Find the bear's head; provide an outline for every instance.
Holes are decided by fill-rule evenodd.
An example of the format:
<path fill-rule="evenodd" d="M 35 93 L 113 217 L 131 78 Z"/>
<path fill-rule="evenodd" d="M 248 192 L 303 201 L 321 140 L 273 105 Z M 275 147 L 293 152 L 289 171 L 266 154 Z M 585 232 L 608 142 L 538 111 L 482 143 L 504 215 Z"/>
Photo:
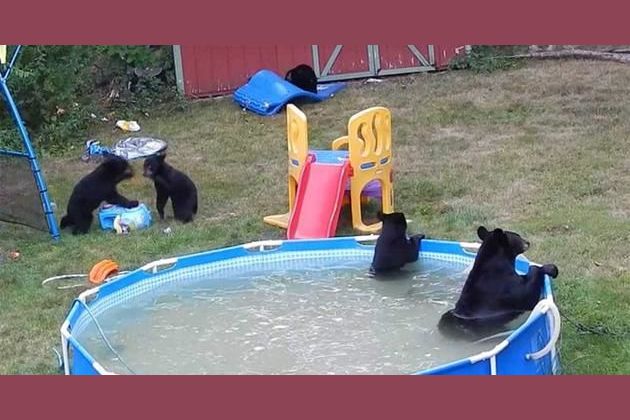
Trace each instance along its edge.
<path fill-rule="evenodd" d="M 102 170 L 106 173 L 108 177 L 118 183 L 126 179 L 132 178 L 134 173 L 133 169 L 127 160 L 121 157 L 113 155 L 108 157 L 101 165 Z"/>
<path fill-rule="evenodd" d="M 159 171 L 165 159 L 164 153 L 159 155 L 155 155 L 147 158 L 144 162 L 144 168 L 143 175 L 148 178 L 154 178 Z"/>
<path fill-rule="evenodd" d="M 385 234 L 398 235 L 402 236 L 406 235 L 407 223 L 405 215 L 401 212 L 385 213 L 385 214 L 379 211 L 377 214 L 378 219 L 383 223 L 381 235 Z"/>
<path fill-rule="evenodd" d="M 517 233 L 505 230 L 499 228 L 489 231 L 483 226 L 479 226 L 477 232 L 479 237 L 485 245 L 491 245 L 494 247 L 498 247 L 504 250 L 509 256 L 513 258 L 527 251 L 531 244 Z"/>

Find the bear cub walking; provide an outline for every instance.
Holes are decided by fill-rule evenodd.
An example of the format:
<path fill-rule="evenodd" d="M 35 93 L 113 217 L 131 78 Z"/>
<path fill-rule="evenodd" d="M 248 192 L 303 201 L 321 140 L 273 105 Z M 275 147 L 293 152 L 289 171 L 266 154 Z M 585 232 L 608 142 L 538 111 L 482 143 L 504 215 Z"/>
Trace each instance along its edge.
<path fill-rule="evenodd" d="M 153 180 L 156 191 L 156 205 L 160 218 L 164 220 L 164 207 L 170 197 L 175 219 L 184 223 L 191 222 L 198 209 L 197 192 L 197 188 L 191 179 L 186 175 L 165 162 L 165 154 L 152 156 L 144 160 L 144 171 L 143 175 Z"/>

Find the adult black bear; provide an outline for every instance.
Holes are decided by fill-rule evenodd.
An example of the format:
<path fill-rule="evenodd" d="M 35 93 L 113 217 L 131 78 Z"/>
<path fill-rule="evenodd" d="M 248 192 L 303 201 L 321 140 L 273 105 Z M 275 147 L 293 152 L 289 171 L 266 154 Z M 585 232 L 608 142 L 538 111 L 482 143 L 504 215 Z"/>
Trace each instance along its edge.
<path fill-rule="evenodd" d="M 309 66 L 305 64 L 301 64 L 293 68 L 288 71 L 285 76 L 285 80 L 302 89 L 313 93 L 317 93 L 317 78 L 315 73 L 313 69 Z"/>
<path fill-rule="evenodd" d="M 379 211 L 377 216 L 382 223 L 382 228 L 381 233 L 376 243 L 375 250 L 371 266 L 371 271 L 376 274 L 385 273 L 398 270 L 408 263 L 418 261 L 420 241 L 425 237 L 421 234 L 410 237 L 407 236 L 407 224 L 406 219 L 403 213 L 399 212 L 384 214 Z"/>
<path fill-rule="evenodd" d="M 156 207 L 161 219 L 164 220 L 164 208 L 169 197 L 172 204 L 175 219 L 185 223 L 191 222 L 198 209 L 197 192 L 196 186 L 188 176 L 174 168 L 165 162 L 165 154 L 151 156 L 144 161 L 144 176 L 153 180 L 156 191 Z"/>
<path fill-rule="evenodd" d="M 133 169 L 125 159 L 117 156 L 110 156 L 93 171 L 80 180 L 75 186 L 68 202 L 67 213 L 61 220 L 60 224 L 61 228 L 73 226 L 73 234 L 84 234 L 88 232 L 92 222 L 93 212 L 103 202 L 129 208 L 138 207 L 138 201 L 128 199 L 118 193 L 116 188 L 118 183 L 133 176 Z"/>
<path fill-rule="evenodd" d="M 544 281 L 544 274 L 556 279 L 558 272 L 556 265 L 531 266 L 526 275 L 519 275 L 515 269 L 516 256 L 525 252 L 529 247 L 530 243 L 516 233 L 499 229 L 490 232 L 483 226 L 479 226 L 478 235 L 482 242 L 473 265 L 455 307 L 441 316 L 438 326 L 443 334 L 457 338 L 476 339 L 502 331 L 506 325 L 525 312 L 532 310 L 539 301 Z"/>

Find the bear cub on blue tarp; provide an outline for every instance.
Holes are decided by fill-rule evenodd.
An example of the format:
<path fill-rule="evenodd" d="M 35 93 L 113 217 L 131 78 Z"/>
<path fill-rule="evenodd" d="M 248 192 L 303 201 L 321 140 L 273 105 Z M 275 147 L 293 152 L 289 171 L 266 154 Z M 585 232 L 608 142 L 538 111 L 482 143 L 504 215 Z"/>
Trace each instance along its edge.
<path fill-rule="evenodd" d="M 170 197 L 175 219 L 183 223 L 191 222 L 198 209 L 197 189 L 194 183 L 187 175 L 171 166 L 165 162 L 165 154 L 158 154 L 145 159 L 144 164 L 144 171 L 143 175 L 153 180 L 156 192 L 156 205 L 159 216 L 163 221 L 164 217 L 164 207 Z"/>
<path fill-rule="evenodd" d="M 74 235 L 88 233 L 93 219 L 93 212 L 103 202 L 128 208 L 136 207 L 139 203 L 135 200 L 129 200 L 117 192 L 117 183 L 133 177 L 133 170 L 128 161 L 120 157 L 113 155 L 107 157 L 95 170 L 81 179 L 75 186 L 70 197 L 67 208 L 67 213 L 60 221 L 60 228 L 72 227 Z"/>
<path fill-rule="evenodd" d="M 285 80 L 302 89 L 313 93 L 317 93 L 317 78 L 315 73 L 313 69 L 309 66 L 305 64 L 301 64 L 293 68 L 288 71 L 285 76 Z"/>
<path fill-rule="evenodd" d="M 376 243 L 375 249 L 370 271 L 375 274 L 382 274 L 397 271 L 406 264 L 418 261 L 420 242 L 425 236 L 422 234 L 407 237 L 407 222 L 404 214 L 400 212 L 396 212 L 385 214 L 378 212 L 377 217 L 382 223 L 382 228 L 381 233 Z"/>
<path fill-rule="evenodd" d="M 516 233 L 499 229 L 488 231 L 484 226 L 480 226 L 477 233 L 482 242 L 477 254 L 472 268 L 467 278 L 455 307 L 442 315 L 438 325 L 440 331 L 448 336 L 473 340 L 503 331 L 509 323 L 525 312 L 533 309 L 540 299 L 545 275 L 556 278 L 558 274 L 558 268 L 552 264 L 547 264 L 540 267 L 532 265 L 526 275 L 519 275 L 515 269 L 516 257 L 529 249 L 530 243 Z"/>

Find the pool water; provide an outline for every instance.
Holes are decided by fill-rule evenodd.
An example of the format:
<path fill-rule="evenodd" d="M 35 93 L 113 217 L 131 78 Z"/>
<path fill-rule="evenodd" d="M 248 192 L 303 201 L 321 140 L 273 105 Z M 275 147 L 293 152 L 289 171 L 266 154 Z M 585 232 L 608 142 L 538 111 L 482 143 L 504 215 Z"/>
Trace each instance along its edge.
<path fill-rule="evenodd" d="M 493 347 L 499 340 L 476 343 L 449 340 L 438 333 L 437 323 L 441 314 L 454 305 L 467 274 L 466 264 L 422 258 L 394 277 L 385 280 L 372 277 L 367 271 L 370 257 L 346 260 L 330 257 L 325 262 L 305 260 L 298 268 L 245 268 L 237 274 L 212 274 L 200 280 L 178 282 L 177 287 L 162 287 L 117 305 L 98 315 L 98 321 L 112 345 L 123 359 L 124 364 L 108 349 L 93 323 L 76 337 L 86 350 L 107 369 L 118 373 L 130 373 L 125 364 L 136 374 L 401 374 L 412 373 L 476 354 Z"/>

